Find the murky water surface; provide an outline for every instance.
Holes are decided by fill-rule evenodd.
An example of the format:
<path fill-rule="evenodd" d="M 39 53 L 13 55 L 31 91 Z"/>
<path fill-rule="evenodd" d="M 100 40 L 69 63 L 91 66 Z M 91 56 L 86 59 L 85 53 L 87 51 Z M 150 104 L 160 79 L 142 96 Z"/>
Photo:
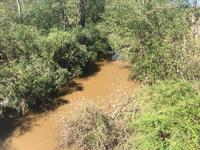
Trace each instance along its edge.
<path fill-rule="evenodd" d="M 103 61 L 94 66 L 90 68 L 89 73 L 90 75 L 76 81 L 75 82 L 72 89 L 67 91 L 64 96 L 61 97 L 64 103 L 57 109 L 51 112 L 44 114 L 36 114 L 27 116 L 24 120 L 19 126 L 15 128 L 11 135 L 7 138 L 6 143 L 8 149 L 21 150 L 53 150 L 57 149 L 58 145 L 58 129 L 59 121 L 64 117 L 70 117 L 73 113 L 74 110 L 81 102 L 86 101 L 91 102 L 103 107 L 111 106 L 118 103 L 118 99 L 112 98 L 113 93 L 115 93 L 116 89 L 120 89 L 122 86 L 129 93 L 137 87 L 136 83 L 128 79 L 128 67 L 123 62 L 119 61 Z M 92 71 L 95 70 L 95 73 Z"/>

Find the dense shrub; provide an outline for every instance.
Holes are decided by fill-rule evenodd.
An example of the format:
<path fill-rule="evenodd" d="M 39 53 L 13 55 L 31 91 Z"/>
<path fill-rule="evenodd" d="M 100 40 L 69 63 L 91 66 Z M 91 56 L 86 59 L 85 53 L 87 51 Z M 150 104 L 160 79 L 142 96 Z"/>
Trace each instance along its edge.
<path fill-rule="evenodd" d="M 106 0 L 105 11 L 101 16 L 102 16 L 103 20 L 96 25 L 99 30 L 107 36 L 110 45 L 114 51 L 121 54 L 123 53 L 124 58 L 126 53 L 126 56 L 128 51 L 128 50 L 133 47 L 136 43 L 135 44 L 135 39 L 131 29 L 129 27 L 130 22 L 132 22 L 136 16 L 135 14 L 135 10 L 137 6 L 134 1 L 126 0 Z"/>
<path fill-rule="evenodd" d="M 36 27 L 40 29 L 46 29 L 43 31 L 51 29 L 53 27 L 57 27 L 61 29 L 63 26 L 62 16 L 61 16 L 63 9 L 62 11 L 62 6 L 61 1 L 52 0 L 52 1 L 45 0 L 41 0 L 31 1 L 28 0 L 23 2 L 24 4 L 22 8 L 24 9 L 22 13 L 23 13 L 23 23 L 27 25 L 31 25 Z"/>
<path fill-rule="evenodd" d="M 4 27 L 0 34 L 0 49 L 2 50 L 0 53 L 0 61 L 1 65 L 0 76 L 1 81 L 0 84 L 0 97 L 1 101 L 0 106 L 1 114 L 8 115 L 25 113 L 29 108 L 42 108 L 48 106 L 52 100 L 52 95 L 56 93 L 63 85 L 67 86 L 74 78 L 78 77 L 83 73 L 83 69 L 89 61 L 95 61 L 102 54 L 106 55 L 108 50 L 110 50 L 109 44 L 107 43 L 106 39 L 94 26 L 83 29 L 78 27 L 68 29 L 67 31 L 62 31 L 55 28 L 51 29 L 48 34 L 42 34 L 39 30 L 34 27 L 25 25 L 12 24 L 8 27 Z"/>
<path fill-rule="evenodd" d="M 199 11 L 198 9 L 192 9 L 189 7 L 183 7 L 183 4 L 179 1 L 172 2 L 167 0 L 155 1 L 148 0 L 144 2 L 143 1 L 113 0 L 108 2 L 107 3 L 106 10 L 103 15 L 104 21 L 100 23 L 97 27 L 108 36 L 108 39 L 113 49 L 123 56 L 123 58 L 129 61 L 131 65 L 131 77 L 141 81 L 152 83 L 157 80 L 161 80 L 169 78 L 174 78 L 178 77 L 188 79 L 199 79 L 199 75 L 197 70 L 200 70 L 199 65 L 199 59 L 200 51 L 199 46 L 191 37 L 192 33 L 191 29 L 192 21 L 192 14 Z"/>
<path fill-rule="evenodd" d="M 148 82 L 153 82 L 158 79 L 162 79 L 178 77 L 183 77 L 187 79 L 199 78 L 198 71 L 195 69 L 188 69 L 197 63 L 186 63 L 194 60 L 196 55 L 199 55 L 200 52 L 199 47 L 191 38 L 190 23 L 188 12 L 188 10 L 184 8 L 181 8 L 175 5 L 171 5 L 168 3 L 159 3 L 149 2 L 142 5 L 140 12 L 131 23 L 129 26 L 132 30 L 138 44 L 134 48 L 130 49 L 130 56 L 132 64 L 132 75 L 140 80 L 145 80 Z M 199 65 L 194 66 L 199 69 Z"/>
<path fill-rule="evenodd" d="M 69 84 L 73 79 L 81 75 L 84 67 L 91 58 L 89 51 L 86 44 L 82 44 L 78 42 L 76 28 L 70 31 L 60 31 L 56 29 L 50 30 L 50 33 L 46 35 L 42 35 L 37 29 L 31 26 L 13 24 L 9 28 L 5 28 L 1 31 L 0 38 L 0 49 L 2 50 L 0 54 L 1 63 L 0 78 L 1 79 L 0 86 L 0 100 L 1 98 L 0 108 L 1 114 L 7 115 L 22 114 L 30 108 L 37 107 L 35 108 L 45 107 L 52 102 L 52 95 L 56 93 L 60 88 L 61 86 Z M 93 45 L 97 40 L 98 42 L 99 37 L 92 42 Z"/>
<path fill-rule="evenodd" d="M 106 114 L 101 110 L 93 106 L 87 106 L 81 111 L 77 112 L 75 119 L 69 120 L 64 119 L 61 123 L 61 146 L 65 148 L 74 144 L 80 147 L 78 149 L 117 149 L 121 150 L 126 149 L 136 149 L 140 150 L 153 149 L 161 149 L 165 150 L 172 149 L 178 149 L 182 150 L 187 149 L 199 149 L 200 136 L 199 138 L 200 130 L 200 98 L 199 87 L 192 85 L 188 81 L 182 80 L 168 80 L 164 81 L 157 81 L 156 84 L 146 87 L 138 94 L 136 96 L 122 99 L 123 103 L 116 109 L 109 114 Z"/>
<path fill-rule="evenodd" d="M 35 27 L 30 26 L 20 25 L 13 23 L 12 23 L 7 26 L 3 26 L 2 30 L 0 32 L 0 44 L 1 54 L 4 56 L 2 61 L 7 62 L 14 60 L 18 60 L 22 58 L 26 58 L 27 59 L 33 54 L 39 53 L 38 52 L 39 47 L 38 49 L 37 39 L 39 39 L 40 33 Z"/>
<path fill-rule="evenodd" d="M 106 56 L 112 53 L 112 49 L 111 48 L 107 38 L 104 34 L 93 25 L 90 25 L 83 29 L 79 29 L 76 36 L 77 40 L 80 44 L 85 45 L 88 53 L 88 58 L 91 60 L 95 60 L 103 56 Z"/>
<path fill-rule="evenodd" d="M 105 55 L 110 48 L 106 38 L 100 31 L 95 28 L 95 24 L 89 24 L 97 22 L 101 18 L 100 15 L 104 12 L 105 0 L 100 1 L 94 0 L 84 1 L 84 5 L 85 23 L 88 24 L 87 28 L 82 28 L 78 26 L 80 18 L 80 13 L 78 1 L 71 0 L 67 1 L 63 0 L 59 1 L 54 0 L 50 1 L 46 0 L 26 1 L 18 1 L 14 2 L 10 0 L 4 0 L 0 2 L 0 68 L 0 114 L 4 115 L 23 114 L 27 108 L 46 106 L 52 101 L 52 95 L 64 85 L 68 85 L 74 78 L 79 77 L 82 73 L 84 68 L 89 61 L 95 61 L 99 56 L 103 54 Z M 87 40 L 82 41 L 82 38 Z"/>
<path fill-rule="evenodd" d="M 130 127 L 136 132 L 136 134 L 129 144 L 133 146 L 132 149 L 138 149 L 142 150 L 151 149 L 178 149 L 182 150 L 187 149 L 200 149 L 199 141 L 200 143 L 200 112 L 199 108 L 200 104 L 200 97 L 199 90 L 194 87 L 189 83 L 185 81 L 175 81 L 170 81 L 157 82 L 155 85 L 149 87 L 138 99 L 141 103 L 141 110 L 140 115 L 138 119 L 134 120 L 130 123 Z"/>
<path fill-rule="evenodd" d="M 57 63 L 60 67 L 68 69 L 71 74 L 72 78 L 77 77 L 81 74 L 82 74 L 82 70 L 88 61 L 88 57 L 86 48 L 81 46 L 76 40 L 76 33 L 72 31 L 70 32 L 68 32 L 60 31 L 56 29 L 57 30 L 52 30 L 47 36 L 43 36 L 40 40 L 39 43 L 41 50 L 43 59 L 52 60 Z"/>
<path fill-rule="evenodd" d="M 71 79 L 73 78 L 68 70 L 60 68 L 55 62 L 45 61 L 39 58 L 33 58 L 30 60 L 22 60 L 17 64 L 13 62 L 8 66 L 2 68 L 0 72 L 1 82 L 0 88 L 1 90 L 1 100 L 0 107 L 4 115 L 11 115 L 8 113 L 13 113 L 17 112 L 20 114 L 26 113 L 27 109 L 35 107 L 40 108 L 45 107 L 49 104 L 53 102 L 52 95 L 54 93 L 63 85 L 70 82 Z"/>

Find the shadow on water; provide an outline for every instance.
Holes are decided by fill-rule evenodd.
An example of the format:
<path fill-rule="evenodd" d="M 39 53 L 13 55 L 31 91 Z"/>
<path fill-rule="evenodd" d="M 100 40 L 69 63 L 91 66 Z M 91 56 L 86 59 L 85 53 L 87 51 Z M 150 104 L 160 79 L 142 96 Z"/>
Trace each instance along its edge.
<path fill-rule="evenodd" d="M 60 88 L 59 92 L 54 95 L 55 98 L 60 97 L 70 94 L 74 93 L 72 92 L 83 91 L 84 89 L 84 88 L 82 84 L 75 81 L 72 81 L 69 85 L 65 86 L 61 89 Z M 91 76 L 93 76 L 97 74 L 99 72 L 102 65 L 100 62 L 102 61 L 99 61 L 99 63 L 96 63 L 92 62 L 88 63 L 86 67 L 85 67 L 83 71 L 83 75 L 79 78 L 81 79 L 81 78 L 85 79 Z"/>
<path fill-rule="evenodd" d="M 31 131 L 33 127 L 38 126 L 40 125 L 38 123 L 37 125 L 37 120 L 40 118 L 45 116 L 45 114 L 58 108 L 59 106 L 64 105 L 69 103 L 69 100 L 57 99 L 53 106 L 49 107 L 48 110 L 34 109 L 28 114 L 24 116 L 20 117 L 7 118 L 3 119 L 0 120 L 0 150 L 16 150 L 12 146 L 9 140 L 10 140 L 9 138 L 13 136 L 20 136 L 26 133 L 27 132 Z M 15 132 L 17 128 L 17 133 L 14 134 L 14 130 Z"/>
<path fill-rule="evenodd" d="M 26 132 L 31 130 L 31 127 L 36 124 L 34 124 L 34 120 L 38 117 L 34 116 L 35 117 L 31 116 L 26 116 L 22 118 L 8 118 L 1 120 L 0 127 L 0 140 L 3 141 L 5 140 L 12 135 L 13 131 L 17 128 L 19 129 L 19 135 L 21 135 Z"/>
<path fill-rule="evenodd" d="M 82 74 L 81 78 L 85 78 L 96 75 L 100 70 L 100 68 L 102 65 L 103 64 L 91 62 L 89 63 L 88 64 L 84 69 L 83 76 Z"/>
<path fill-rule="evenodd" d="M 53 96 L 56 98 L 56 99 L 63 96 L 70 94 L 77 91 L 83 91 L 84 88 L 83 85 L 74 81 L 72 82 L 71 83 L 71 84 L 62 88 L 63 89 L 59 89 L 61 90 Z"/>
<path fill-rule="evenodd" d="M 0 150 L 14 150 L 14 149 L 9 141 L 7 141 L 8 138 L 12 136 L 13 133 L 16 129 L 16 127 L 19 131 L 17 136 L 19 136 L 23 134 L 28 131 L 30 131 L 33 126 L 36 126 L 36 124 L 34 124 L 34 120 L 39 116 L 28 116 L 28 115 L 22 118 L 8 118 L 1 120 L 0 121 Z"/>
<path fill-rule="evenodd" d="M 72 94 L 73 92 L 82 91 L 84 90 L 84 88 L 82 84 L 75 81 L 72 81 L 69 85 L 65 86 L 61 89 L 60 88 L 59 92 L 54 95 L 55 98 L 57 98 L 68 95 L 68 94 Z M 92 62 L 88 63 L 86 67 L 84 69 L 83 74 L 80 78 L 81 80 L 81 78 L 85 79 L 91 76 L 93 76 L 97 74 L 99 72 L 102 65 L 100 62 L 102 61 L 99 61 L 99 63 L 96 63 Z"/>

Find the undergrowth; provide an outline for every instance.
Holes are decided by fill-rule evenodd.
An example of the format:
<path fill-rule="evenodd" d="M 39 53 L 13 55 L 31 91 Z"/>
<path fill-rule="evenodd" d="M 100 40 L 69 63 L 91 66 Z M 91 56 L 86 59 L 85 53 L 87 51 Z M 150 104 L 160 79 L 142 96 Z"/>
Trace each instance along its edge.
<path fill-rule="evenodd" d="M 200 148 L 200 108 L 200 99 L 199 88 L 184 80 L 167 80 L 165 81 L 158 81 L 154 85 L 146 87 L 138 94 L 127 99 L 122 99 L 123 104 L 109 114 L 105 114 L 101 109 L 93 106 L 85 107 L 84 111 L 79 112 L 75 120 L 69 121 L 63 120 L 61 128 L 61 143 L 64 148 L 72 144 L 78 145 L 80 149 L 98 150 L 111 149 L 129 150 L 136 149 L 140 150 L 157 149 L 169 150 L 173 149 L 184 150 L 186 149 L 191 150 Z"/>
<path fill-rule="evenodd" d="M 61 124 L 60 137 L 61 144 L 60 146 L 64 148 L 68 148 L 70 145 L 74 145 L 74 144 L 80 148 L 78 149 L 89 150 L 94 150 L 113 149 L 118 146 L 122 144 L 122 141 L 126 140 L 129 135 L 130 135 L 132 131 L 126 127 L 126 123 L 113 117 L 107 114 L 99 108 L 93 105 L 90 104 L 83 107 L 82 111 L 79 111 L 79 112 L 75 119 L 71 120 L 65 120 L 67 119 L 62 120 Z"/>

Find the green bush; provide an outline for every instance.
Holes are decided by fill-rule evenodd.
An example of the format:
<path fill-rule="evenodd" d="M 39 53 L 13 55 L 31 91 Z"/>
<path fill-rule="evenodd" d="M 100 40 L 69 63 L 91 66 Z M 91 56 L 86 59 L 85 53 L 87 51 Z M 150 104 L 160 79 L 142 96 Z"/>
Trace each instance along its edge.
<path fill-rule="evenodd" d="M 13 113 L 14 112 L 18 112 L 18 114 L 22 114 L 26 113 L 27 109 L 36 108 L 42 108 L 46 107 L 53 102 L 52 94 L 56 92 L 63 85 L 70 82 L 71 78 L 72 78 L 70 73 L 67 69 L 63 69 L 58 66 L 55 62 L 48 62 L 43 60 L 39 58 L 35 58 L 29 61 L 25 60 L 22 60 L 18 63 L 13 63 L 5 67 L 0 71 L 1 81 L 0 90 L 1 88 L 1 95 L 0 97 L 2 100 L 0 104 L 0 109 L 4 115 L 9 115 L 9 112 Z"/>
<path fill-rule="evenodd" d="M 155 149 L 161 149 L 165 150 L 174 149 L 182 150 L 189 149 L 199 149 L 200 136 L 200 95 L 199 87 L 193 85 L 187 81 L 183 80 L 167 80 L 163 81 L 158 81 L 153 85 L 145 87 L 140 93 L 132 97 L 122 99 L 123 103 L 116 108 L 110 114 L 106 114 L 101 110 L 93 106 L 85 106 L 83 111 L 79 111 L 73 120 L 64 119 L 61 123 L 61 131 L 60 135 L 61 141 L 61 146 L 65 148 L 74 144 L 80 147 L 78 149 L 110 149 L 123 150 L 134 149 L 138 150 Z"/>
<path fill-rule="evenodd" d="M 0 61 L 1 65 L 0 76 L 1 81 L 0 84 L 0 100 L 1 98 L 0 109 L 2 115 L 12 115 L 25 113 L 28 109 L 35 108 L 43 108 L 52 103 L 52 95 L 56 93 L 63 85 L 68 86 L 71 81 L 81 75 L 86 64 L 90 61 L 94 61 L 99 58 L 99 54 L 108 51 L 110 49 L 105 37 L 100 34 L 100 32 L 93 27 L 89 27 L 84 29 L 78 27 L 72 28 L 66 31 L 62 31 L 55 28 L 51 29 L 48 34 L 43 34 L 34 27 L 25 25 L 12 24 L 11 26 L 5 28 L 0 33 L 0 49 L 2 50 L 0 53 Z M 81 40 L 82 38 L 89 41 Z"/>
<path fill-rule="evenodd" d="M 62 14 L 62 5 L 60 1 L 52 0 L 53 1 L 43 0 L 38 0 L 34 1 L 24 1 L 22 6 L 23 12 L 22 10 L 23 19 L 23 23 L 27 25 L 31 25 L 36 27 L 39 29 L 44 29 L 43 31 L 45 32 L 53 27 L 57 27 L 61 29 L 63 26 L 63 22 L 61 14 Z"/>
<path fill-rule="evenodd" d="M 191 23 L 188 19 L 190 16 L 189 9 L 186 9 L 173 4 L 172 6 L 169 2 L 161 2 L 155 3 L 149 1 L 141 5 L 141 10 L 136 10 L 140 12 L 130 24 L 128 28 L 132 29 L 133 33 L 138 44 L 129 51 L 132 65 L 132 76 L 140 80 L 145 80 L 148 82 L 154 82 L 157 80 L 164 80 L 162 79 L 181 77 L 181 78 L 190 79 L 199 78 L 199 76 L 196 69 L 188 69 L 197 63 L 186 63 L 193 61 L 196 55 L 199 55 L 199 46 L 192 40 L 191 35 L 190 27 Z M 200 69 L 198 64 L 197 66 L 198 70 Z"/>
<path fill-rule="evenodd" d="M 76 33 L 74 33 L 74 31 L 75 29 L 70 32 L 66 32 L 57 30 L 52 30 L 48 35 L 41 38 L 39 43 L 41 50 L 43 59 L 52 60 L 58 64 L 61 68 L 66 68 L 71 74 L 72 78 L 78 77 L 78 76 L 82 74 L 82 70 L 85 65 L 87 64 L 88 60 L 87 52 L 86 48 L 80 45 L 76 40 Z"/>
<path fill-rule="evenodd" d="M 182 1 L 174 1 L 172 4 L 170 0 L 164 1 L 166 0 L 156 1 L 146 0 L 145 2 L 141 1 L 117 0 L 113 0 L 111 1 L 107 1 L 106 10 L 103 16 L 104 21 L 100 22 L 96 27 L 107 35 L 109 43 L 116 52 L 123 56 L 124 59 L 129 61 L 131 65 L 131 77 L 138 80 L 152 83 L 158 80 L 168 79 L 177 77 L 191 80 L 195 79 L 199 79 L 199 59 L 200 52 L 199 45 L 191 37 L 192 14 L 199 9 L 194 10 L 189 7 L 183 7 Z"/>
<path fill-rule="evenodd" d="M 78 30 L 77 35 L 76 37 L 78 42 L 83 45 L 85 45 L 88 53 L 89 59 L 94 61 L 95 60 L 102 57 L 102 56 L 106 56 L 112 53 L 112 50 L 108 41 L 108 40 L 105 35 L 98 30 L 94 25 L 88 25 L 86 28 Z"/>
<path fill-rule="evenodd" d="M 1 101 L 0 106 L 1 115 L 12 116 L 16 114 L 24 114 L 28 109 L 35 108 L 43 108 L 50 105 L 53 100 L 52 95 L 56 93 L 62 86 L 67 85 L 75 78 L 81 75 L 85 66 L 89 60 L 90 55 L 85 46 L 78 43 L 75 28 L 71 31 L 60 31 L 56 29 L 52 29 L 49 34 L 43 35 L 35 28 L 31 26 L 21 25 L 17 25 L 15 24 L 2 31 L 0 35 L 0 47 L 2 50 L 0 55 L 1 61 L 0 80 L 1 78 L 0 87 L 0 97 Z"/>
<path fill-rule="evenodd" d="M 38 31 L 35 27 L 22 25 L 17 24 L 13 23 L 14 24 L 9 24 L 9 26 L 4 26 L 0 32 L 0 44 L 1 54 L 2 54 L 4 59 L 2 59 L 2 61 L 7 62 L 14 60 L 19 60 L 23 58 L 25 59 L 29 59 L 29 58 L 32 54 L 36 54 L 39 53 L 38 40 L 40 36 L 40 31 Z"/>
<path fill-rule="evenodd" d="M 137 17 L 137 14 L 135 14 L 135 11 L 138 5 L 137 3 L 136 5 L 136 1 L 124 0 L 106 0 L 105 11 L 101 16 L 103 18 L 101 22 L 100 22 L 96 25 L 97 29 L 101 31 L 106 36 L 111 47 L 117 53 L 121 54 L 124 58 L 127 57 L 128 50 L 133 47 L 136 46 L 135 39 L 134 35 L 132 33 L 134 32 L 129 27 L 130 24 L 135 17 Z"/>
<path fill-rule="evenodd" d="M 181 150 L 190 149 L 200 149 L 200 144 L 199 146 L 200 139 L 199 134 L 200 136 L 200 97 L 199 90 L 194 87 L 189 83 L 185 81 L 175 81 L 166 81 L 158 82 L 154 85 L 149 87 L 138 99 L 141 103 L 141 110 L 140 115 L 138 119 L 134 120 L 130 123 L 130 127 L 136 132 L 135 138 L 130 143 L 134 148 L 142 150 L 151 149 L 177 149 Z"/>

